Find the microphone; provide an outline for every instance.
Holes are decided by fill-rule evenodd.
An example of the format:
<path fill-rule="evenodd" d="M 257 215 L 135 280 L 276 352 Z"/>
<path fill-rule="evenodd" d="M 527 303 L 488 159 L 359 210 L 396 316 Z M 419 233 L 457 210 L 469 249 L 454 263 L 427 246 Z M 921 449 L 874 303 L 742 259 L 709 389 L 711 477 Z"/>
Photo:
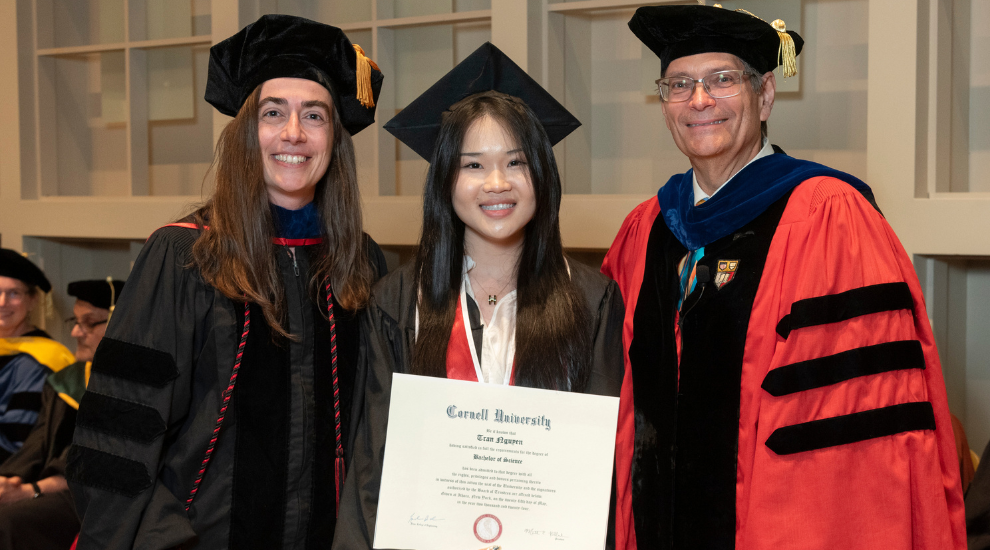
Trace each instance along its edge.
<path fill-rule="evenodd" d="M 710 281 L 710 276 L 709 267 L 704 265 L 697 265 L 696 270 L 696 282 L 699 284 L 704 284 Z"/>

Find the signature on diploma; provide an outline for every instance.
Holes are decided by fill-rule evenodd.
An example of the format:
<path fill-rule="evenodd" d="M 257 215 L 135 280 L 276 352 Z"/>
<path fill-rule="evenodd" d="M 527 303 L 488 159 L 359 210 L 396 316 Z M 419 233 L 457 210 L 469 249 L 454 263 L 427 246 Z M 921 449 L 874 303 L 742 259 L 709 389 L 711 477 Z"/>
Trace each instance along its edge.
<path fill-rule="evenodd" d="M 533 536 L 548 536 L 556 540 L 564 540 L 568 537 L 565 534 L 559 531 L 540 529 L 527 528 L 523 530 L 525 534 Z"/>
<path fill-rule="evenodd" d="M 437 522 L 444 521 L 444 519 L 433 515 L 425 514 L 411 513 L 408 520 L 410 525 L 417 526 L 430 527 L 434 528 L 438 527 Z"/>

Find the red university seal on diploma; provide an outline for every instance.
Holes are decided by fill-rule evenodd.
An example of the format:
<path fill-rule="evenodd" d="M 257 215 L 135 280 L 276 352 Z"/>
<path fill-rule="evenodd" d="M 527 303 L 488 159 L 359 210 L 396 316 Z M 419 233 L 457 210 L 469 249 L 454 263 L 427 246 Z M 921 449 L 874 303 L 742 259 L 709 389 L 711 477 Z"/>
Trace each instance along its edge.
<path fill-rule="evenodd" d="M 478 518 L 474 523 L 474 535 L 483 543 L 490 543 L 496 541 L 500 536 L 502 532 L 502 525 L 499 519 L 495 516 L 491 514 L 484 514 Z"/>

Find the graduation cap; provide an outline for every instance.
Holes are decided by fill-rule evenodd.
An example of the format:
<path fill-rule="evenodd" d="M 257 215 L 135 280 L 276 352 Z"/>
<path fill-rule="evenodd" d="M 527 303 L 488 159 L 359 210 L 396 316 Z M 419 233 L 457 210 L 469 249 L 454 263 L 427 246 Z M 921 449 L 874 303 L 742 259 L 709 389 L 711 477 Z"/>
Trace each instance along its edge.
<path fill-rule="evenodd" d="M 36 286 L 46 293 L 51 290 L 51 285 L 41 269 L 18 252 L 8 249 L 0 249 L 0 276 L 17 279 L 30 286 Z"/>
<path fill-rule="evenodd" d="M 674 59 L 702 53 L 717 52 L 733 54 L 751 65 L 762 74 L 773 70 L 780 65 L 784 65 L 783 76 L 787 78 L 796 74 L 796 57 L 801 51 L 805 41 L 794 31 L 787 31 L 784 21 L 778 19 L 769 23 L 744 10 L 729 10 L 716 6 L 663 6 L 639 7 L 628 24 L 633 33 L 660 58 L 663 72 Z"/>
<path fill-rule="evenodd" d="M 512 60 L 490 42 L 486 42 L 444 76 L 387 123 L 383 127 L 429 162 L 431 158 L 439 135 L 443 115 L 451 106 L 468 97 L 482 92 L 495 91 L 521 100 L 534 112 L 552 144 L 556 144 L 582 124 Z"/>
<path fill-rule="evenodd" d="M 223 114 L 234 116 L 257 86 L 270 79 L 288 77 L 312 80 L 325 86 L 329 82 L 331 95 L 344 127 L 353 135 L 374 122 L 375 106 L 382 86 L 383 76 L 375 63 L 366 57 L 360 46 L 353 45 L 339 28 L 298 17 L 286 15 L 265 15 L 234 35 L 211 47 L 205 99 Z"/>
<path fill-rule="evenodd" d="M 89 303 L 96 307 L 104 309 L 112 310 L 124 286 L 124 282 L 107 277 L 106 279 L 86 280 L 75 281 L 68 284 L 67 293 L 71 296 Z"/>

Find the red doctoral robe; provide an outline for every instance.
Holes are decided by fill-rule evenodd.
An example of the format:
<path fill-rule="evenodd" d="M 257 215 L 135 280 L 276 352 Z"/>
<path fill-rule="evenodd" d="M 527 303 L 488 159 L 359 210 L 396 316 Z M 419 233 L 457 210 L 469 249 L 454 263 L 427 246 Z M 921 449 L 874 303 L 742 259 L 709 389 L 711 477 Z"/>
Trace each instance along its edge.
<path fill-rule="evenodd" d="M 912 263 L 881 213 L 850 185 L 832 177 L 814 177 L 799 184 L 754 220 L 708 245 L 698 265 L 708 266 L 712 280 L 701 280 L 678 312 L 677 263 L 687 251 L 667 228 L 656 196 L 641 204 L 627 217 L 603 263 L 602 272 L 618 282 L 626 306 L 623 333 L 628 381 L 632 378 L 635 403 L 623 392 L 623 405 L 635 407 L 636 435 L 632 488 L 639 548 L 836 549 L 964 549 L 966 545 L 963 502 L 942 373 L 922 294 Z M 728 281 L 723 260 L 740 262 Z"/>

